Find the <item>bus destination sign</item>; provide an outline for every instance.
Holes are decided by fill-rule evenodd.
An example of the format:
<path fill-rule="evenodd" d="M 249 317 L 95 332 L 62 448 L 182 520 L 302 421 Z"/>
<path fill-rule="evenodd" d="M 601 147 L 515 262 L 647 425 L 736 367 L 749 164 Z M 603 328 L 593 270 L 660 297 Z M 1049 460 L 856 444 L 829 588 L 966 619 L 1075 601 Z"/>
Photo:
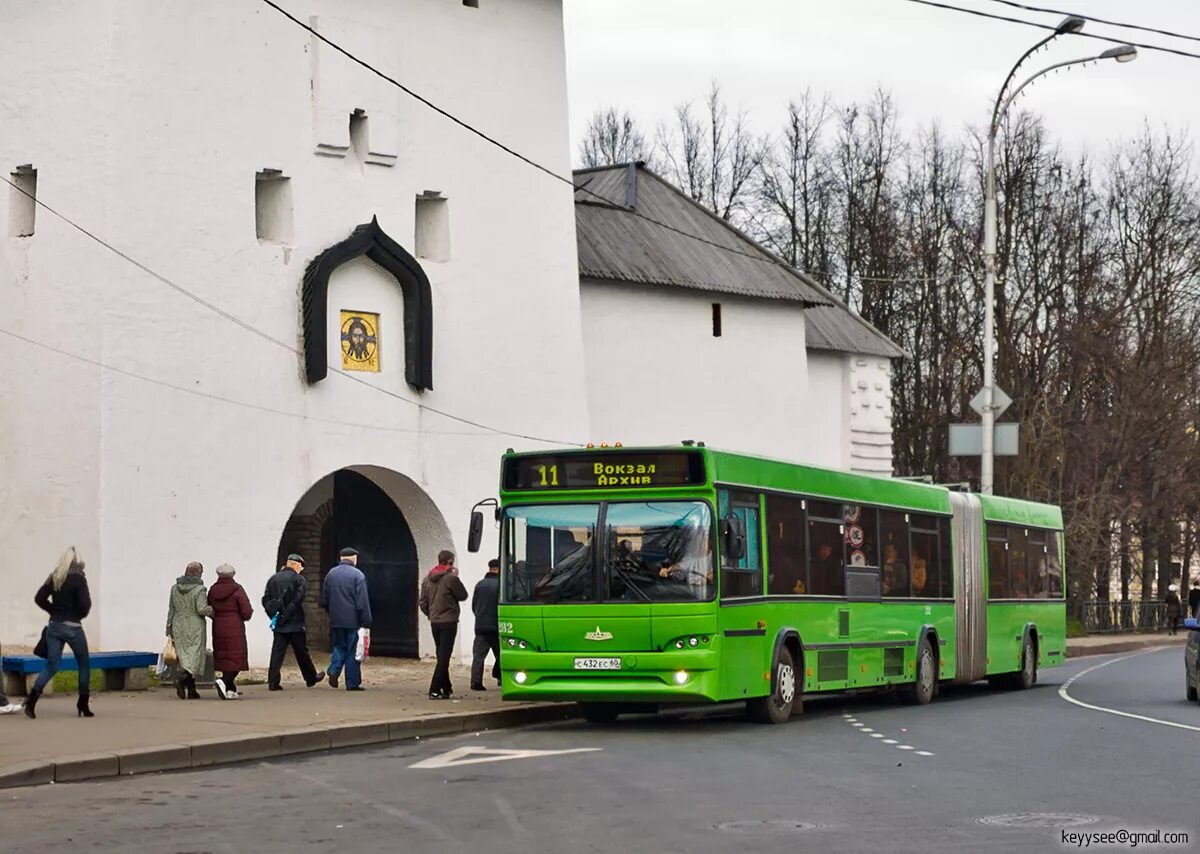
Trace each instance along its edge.
<path fill-rule="evenodd" d="M 505 490 L 607 489 L 683 486 L 705 483 L 703 455 L 693 452 L 637 452 L 603 451 L 592 454 L 562 454 L 511 458 L 504 461 L 503 486 Z"/>

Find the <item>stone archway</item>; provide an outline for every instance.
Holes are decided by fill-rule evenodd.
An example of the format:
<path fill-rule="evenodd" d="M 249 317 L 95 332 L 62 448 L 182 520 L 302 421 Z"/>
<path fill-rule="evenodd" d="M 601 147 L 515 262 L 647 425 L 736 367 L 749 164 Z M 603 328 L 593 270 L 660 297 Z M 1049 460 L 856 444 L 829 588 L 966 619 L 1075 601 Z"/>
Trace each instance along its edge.
<path fill-rule="evenodd" d="M 368 578 L 368 588 L 375 619 L 372 635 L 372 653 L 387 656 L 419 657 L 422 636 L 416 605 L 416 593 L 422 567 L 436 562 L 436 553 L 450 543 L 449 529 L 434 502 L 411 478 L 383 466 L 363 465 L 338 469 L 315 482 L 299 500 L 284 527 L 278 544 L 277 567 L 294 551 L 304 557 L 308 590 L 305 606 L 310 646 L 318 650 L 329 650 L 329 618 L 319 606 L 321 583 L 328 570 L 337 563 L 340 548 L 349 544 L 360 551 L 360 566 Z"/>

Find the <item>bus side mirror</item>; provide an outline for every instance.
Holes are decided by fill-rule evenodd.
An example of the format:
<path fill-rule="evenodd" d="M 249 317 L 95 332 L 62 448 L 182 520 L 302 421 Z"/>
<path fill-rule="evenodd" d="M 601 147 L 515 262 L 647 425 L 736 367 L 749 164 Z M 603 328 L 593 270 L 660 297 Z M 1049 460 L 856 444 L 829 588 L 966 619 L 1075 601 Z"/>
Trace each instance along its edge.
<path fill-rule="evenodd" d="M 745 556 L 745 546 L 746 532 L 744 522 L 740 517 L 730 516 L 721 522 L 720 529 L 722 541 L 722 556 L 731 562 L 736 562 Z"/>
<path fill-rule="evenodd" d="M 484 523 L 484 517 L 481 511 L 477 510 L 473 510 L 471 514 L 468 543 L 467 548 L 469 553 L 475 553 L 479 551 L 482 538 Z"/>

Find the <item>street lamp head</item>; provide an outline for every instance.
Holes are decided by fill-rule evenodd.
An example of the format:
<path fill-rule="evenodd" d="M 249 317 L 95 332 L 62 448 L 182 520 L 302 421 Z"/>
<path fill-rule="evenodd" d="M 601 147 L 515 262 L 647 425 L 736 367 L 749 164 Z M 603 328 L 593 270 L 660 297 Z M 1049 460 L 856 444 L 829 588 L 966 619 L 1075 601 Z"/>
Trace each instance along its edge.
<path fill-rule="evenodd" d="M 1068 16 L 1061 21 L 1055 29 L 1055 35 L 1074 34 L 1078 33 L 1085 27 L 1085 19 L 1075 16 Z"/>
<path fill-rule="evenodd" d="M 1138 55 L 1136 47 L 1127 44 L 1114 47 L 1106 50 L 1100 54 L 1100 59 L 1114 59 L 1118 62 L 1124 63 L 1132 61 L 1136 59 Z"/>

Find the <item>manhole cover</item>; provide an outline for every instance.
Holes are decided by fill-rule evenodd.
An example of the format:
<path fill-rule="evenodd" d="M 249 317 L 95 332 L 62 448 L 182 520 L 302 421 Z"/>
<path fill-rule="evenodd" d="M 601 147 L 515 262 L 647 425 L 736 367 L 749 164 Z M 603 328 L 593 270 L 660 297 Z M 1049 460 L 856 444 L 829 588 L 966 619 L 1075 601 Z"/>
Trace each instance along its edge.
<path fill-rule="evenodd" d="M 1097 823 L 1101 820 L 1098 816 L 1082 814 L 1052 813 L 1016 813 L 982 817 L 977 822 L 986 825 L 1004 827 L 1050 828 L 1065 828 L 1085 826 Z"/>
<path fill-rule="evenodd" d="M 717 829 L 730 832 L 753 833 L 771 833 L 804 831 L 818 829 L 819 825 L 813 823 L 793 820 L 777 819 L 779 820 L 751 820 L 722 822 L 716 825 Z"/>

